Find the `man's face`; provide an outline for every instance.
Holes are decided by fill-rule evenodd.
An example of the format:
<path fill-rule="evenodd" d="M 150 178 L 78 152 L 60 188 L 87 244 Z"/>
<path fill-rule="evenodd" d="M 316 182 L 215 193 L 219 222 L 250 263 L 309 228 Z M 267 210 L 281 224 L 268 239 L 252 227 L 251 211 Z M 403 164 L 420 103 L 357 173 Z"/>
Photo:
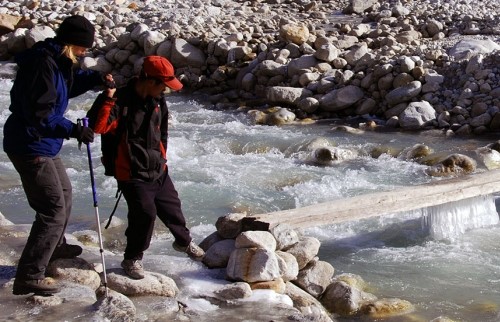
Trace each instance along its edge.
<path fill-rule="evenodd" d="M 157 98 L 161 96 L 161 95 L 165 90 L 167 86 L 162 82 L 157 82 L 159 81 L 152 80 L 151 83 L 148 88 L 148 95 L 152 97 Z"/>

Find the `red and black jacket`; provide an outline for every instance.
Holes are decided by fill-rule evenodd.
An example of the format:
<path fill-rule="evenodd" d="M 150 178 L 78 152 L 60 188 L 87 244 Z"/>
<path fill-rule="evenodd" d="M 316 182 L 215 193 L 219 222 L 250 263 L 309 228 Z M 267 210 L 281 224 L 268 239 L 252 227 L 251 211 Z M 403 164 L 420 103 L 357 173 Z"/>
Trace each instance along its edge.
<path fill-rule="evenodd" d="M 95 133 L 104 135 L 109 134 L 117 135 L 116 142 L 117 142 L 116 153 L 107 153 L 103 149 L 103 159 L 111 155 L 114 160 L 114 176 L 117 180 L 122 181 L 137 179 L 150 182 L 159 178 L 166 169 L 166 154 L 168 131 L 168 109 L 163 95 L 159 98 L 148 97 L 145 99 L 136 94 L 135 87 L 137 79 L 133 79 L 124 87 L 117 89 L 113 98 L 109 98 L 103 93 L 99 95 L 88 114 L 89 122 Z M 112 160 L 103 160 L 104 163 Z"/>

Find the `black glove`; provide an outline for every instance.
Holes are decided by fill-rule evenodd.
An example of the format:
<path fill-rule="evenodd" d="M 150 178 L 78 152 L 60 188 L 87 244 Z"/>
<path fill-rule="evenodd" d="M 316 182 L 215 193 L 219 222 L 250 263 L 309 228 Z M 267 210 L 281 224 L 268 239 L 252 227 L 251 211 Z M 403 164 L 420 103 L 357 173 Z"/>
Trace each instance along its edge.
<path fill-rule="evenodd" d="M 94 138 L 94 133 L 92 129 L 88 127 L 84 127 L 80 124 L 74 124 L 73 128 L 71 132 L 70 137 L 75 138 L 77 139 L 79 143 L 83 143 L 87 144 L 93 142 Z"/>

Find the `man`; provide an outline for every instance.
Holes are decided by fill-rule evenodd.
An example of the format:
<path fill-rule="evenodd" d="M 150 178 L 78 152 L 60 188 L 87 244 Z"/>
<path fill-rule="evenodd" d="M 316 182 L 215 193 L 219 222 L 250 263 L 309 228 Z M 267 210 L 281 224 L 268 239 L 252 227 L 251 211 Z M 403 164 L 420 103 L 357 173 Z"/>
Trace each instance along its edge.
<path fill-rule="evenodd" d="M 125 233 L 127 240 L 122 267 L 129 276 L 135 279 L 144 279 L 144 271 L 142 261 L 144 251 L 148 249 L 152 236 L 156 215 L 173 234 L 175 240 L 173 246 L 177 251 L 186 252 L 192 259 L 201 260 L 204 255 L 204 251 L 193 242 L 182 211 L 180 200 L 168 173 L 166 157 L 168 130 L 168 111 L 164 96 L 166 88 L 177 91 L 183 87 L 182 83 L 175 77 L 173 65 L 165 58 L 160 56 L 148 56 L 144 58 L 142 69 L 139 76 L 130 80 L 125 87 L 118 89 L 110 88 L 98 96 L 88 115 L 90 125 L 96 133 L 102 134 L 103 143 L 106 135 L 114 135 L 116 144 L 110 158 L 103 154 L 103 163 L 108 165 L 107 174 L 110 166 L 128 205 L 128 226 Z"/>

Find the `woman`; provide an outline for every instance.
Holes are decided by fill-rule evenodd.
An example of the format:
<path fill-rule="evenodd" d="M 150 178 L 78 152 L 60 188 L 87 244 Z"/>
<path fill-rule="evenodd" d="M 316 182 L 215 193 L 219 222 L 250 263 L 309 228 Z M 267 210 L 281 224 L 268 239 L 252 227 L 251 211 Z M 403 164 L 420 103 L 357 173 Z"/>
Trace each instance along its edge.
<path fill-rule="evenodd" d="M 64 234 L 71 211 L 72 201 L 72 188 L 64 166 L 58 155 L 65 138 L 77 138 L 79 142 L 88 143 L 93 141 L 94 134 L 91 129 L 82 127 L 65 118 L 64 114 L 68 106 L 69 98 L 82 94 L 94 87 L 103 83 L 102 75 L 93 71 L 84 71 L 75 67 L 79 57 L 83 56 L 88 48 L 92 47 L 94 40 L 94 26 L 85 18 L 77 15 L 66 18 L 57 30 L 55 38 L 49 38 L 37 43 L 31 48 L 15 57 L 19 68 L 11 92 L 10 115 L 5 124 L 3 147 L 20 176 L 29 205 L 35 210 L 36 214 L 28 239 L 19 261 L 13 288 L 13 294 L 17 295 L 33 293 L 40 295 L 57 293 L 60 289 L 45 278 L 45 271 L 49 261 L 58 258 L 71 258 L 80 255 L 82 251 L 81 246 L 65 244 Z M 106 75 L 106 80 L 112 80 L 112 75 Z"/>

